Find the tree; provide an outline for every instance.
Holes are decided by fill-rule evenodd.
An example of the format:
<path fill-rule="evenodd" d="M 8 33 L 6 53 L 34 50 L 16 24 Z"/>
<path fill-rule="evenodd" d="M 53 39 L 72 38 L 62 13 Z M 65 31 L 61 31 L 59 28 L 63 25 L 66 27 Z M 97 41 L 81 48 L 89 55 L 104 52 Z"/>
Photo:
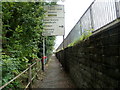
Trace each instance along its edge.
<path fill-rule="evenodd" d="M 43 25 L 43 21 L 45 10 L 44 12 L 43 6 L 48 4 L 49 3 L 39 2 L 3 2 L 2 5 L 2 9 L 3 15 L 2 19 L 3 23 L 2 38 L 2 44 L 3 48 L 2 51 L 2 55 L 3 65 L 2 63 L 3 69 L 3 85 L 22 71 L 27 68 L 29 63 L 33 63 L 32 59 L 34 58 L 38 58 L 38 54 L 40 58 L 41 54 L 42 56 L 41 50 L 42 52 L 42 41 L 43 35 L 42 37 Z M 47 37 L 47 41 L 45 41 L 50 43 L 51 44 L 47 44 L 46 49 L 47 47 L 48 54 L 52 51 L 51 47 L 53 47 L 55 37 Z M 9 85 L 8 88 L 16 86 L 16 83 L 18 84 L 17 88 L 19 87 L 19 82 L 15 82 L 14 81 L 13 85 Z"/>

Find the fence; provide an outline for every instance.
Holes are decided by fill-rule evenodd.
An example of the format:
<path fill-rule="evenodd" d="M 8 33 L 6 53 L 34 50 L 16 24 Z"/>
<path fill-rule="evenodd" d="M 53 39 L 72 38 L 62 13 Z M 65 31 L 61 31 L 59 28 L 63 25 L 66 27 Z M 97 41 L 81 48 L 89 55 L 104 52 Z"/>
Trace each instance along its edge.
<path fill-rule="evenodd" d="M 81 35 L 87 31 L 85 30 L 89 30 L 93 29 L 94 31 L 94 32 L 101 28 L 102 27 L 112 22 L 113 21 L 118 19 L 119 17 L 120 19 L 120 0 L 95 0 L 89 7 L 79 20 L 68 35 L 65 39 L 64 42 L 64 48 L 66 47 L 71 43 L 80 38 Z M 62 49 L 63 47 L 63 41 L 58 48 L 55 50 L 57 51 Z"/>
<path fill-rule="evenodd" d="M 1 85 L 0 90 L 5 88 L 5 87 L 9 85 L 14 81 L 19 78 L 22 77 L 23 74 L 27 74 L 26 79 L 28 79 L 28 82 L 25 87 L 20 87 L 25 89 L 23 90 L 26 90 L 28 88 L 32 88 L 32 83 L 33 79 L 37 76 L 38 73 L 41 69 L 41 65 L 40 60 L 35 59 L 35 61 L 31 66 L 29 63 L 29 67 L 18 75 L 8 82 L 2 86 Z M 24 76 L 24 78 L 25 78 L 25 77 Z"/>

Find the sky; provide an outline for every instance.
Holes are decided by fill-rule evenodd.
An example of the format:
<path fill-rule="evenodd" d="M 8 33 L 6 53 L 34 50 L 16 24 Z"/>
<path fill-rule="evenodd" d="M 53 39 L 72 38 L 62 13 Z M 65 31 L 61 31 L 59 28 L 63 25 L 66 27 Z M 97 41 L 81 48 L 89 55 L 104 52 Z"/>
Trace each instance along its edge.
<path fill-rule="evenodd" d="M 94 0 L 65 0 L 65 2 L 63 3 L 59 2 L 58 4 L 61 4 L 65 6 L 65 38 L 67 36 L 74 26 L 78 21 L 83 14 Z M 61 44 L 63 40 L 63 36 L 57 36 L 55 41 L 55 45 L 54 48 L 57 49 L 57 47 Z"/>

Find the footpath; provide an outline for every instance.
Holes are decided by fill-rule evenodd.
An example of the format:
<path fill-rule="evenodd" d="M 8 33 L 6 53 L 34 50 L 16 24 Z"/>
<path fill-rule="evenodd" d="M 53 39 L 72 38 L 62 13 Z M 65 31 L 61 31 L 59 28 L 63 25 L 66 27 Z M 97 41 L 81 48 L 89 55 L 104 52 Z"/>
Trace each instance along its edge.
<path fill-rule="evenodd" d="M 58 61 L 54 55 L 53 55 L 46 66 L 45 65 L 45 70 L 43 74 L 42 73 L 43 77 L 42 75 L 43 78 L 36 81 L 35 82 L 35 86 L 32 88 L 75 88 L 75 86 L 68 75 L 67 75 L 62 67 L 62 66 L 59 61 Z"/>

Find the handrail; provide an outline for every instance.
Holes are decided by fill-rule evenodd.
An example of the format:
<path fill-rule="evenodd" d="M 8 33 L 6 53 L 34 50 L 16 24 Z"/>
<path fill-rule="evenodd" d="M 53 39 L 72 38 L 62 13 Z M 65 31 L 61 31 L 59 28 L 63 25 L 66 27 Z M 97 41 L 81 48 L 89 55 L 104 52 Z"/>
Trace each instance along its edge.
<path fill-rule="evenodd" d="M 18 78 L 23 74 L 26 72 L 32 67 L 37 64 L 37 61 L 31 65 L 26 69 L 15 77 L 8 82 L 2 86 L 1 85 L 0 90 L 4 88 L 12 82 Z M 29 81 L 26 87 L 25 88 L 25 89 L 29 87 L 28 86 L 32 83 Z M 32 77 L 31 82 L 35 77 L 37 74 L 35 74 L 33 78 Z"/>

